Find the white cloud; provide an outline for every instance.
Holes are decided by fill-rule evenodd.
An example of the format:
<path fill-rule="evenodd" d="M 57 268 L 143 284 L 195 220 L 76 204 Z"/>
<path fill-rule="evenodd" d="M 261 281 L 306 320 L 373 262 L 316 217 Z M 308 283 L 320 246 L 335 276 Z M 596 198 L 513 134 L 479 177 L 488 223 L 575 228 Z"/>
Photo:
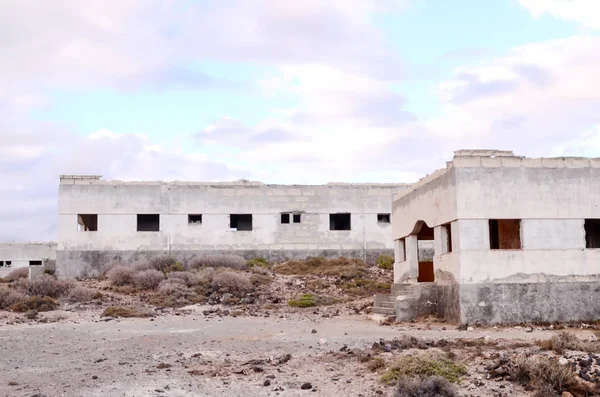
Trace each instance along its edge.
<path fill-rule="evenodd" d="M 520 4 L 531 12 L 534 17 L 538 17 L 542 15 L 547 14 L 578 23 L 587 28 L 596 29 L 600 29 L 600 2 L 596 0 L 519 0 Z"/>

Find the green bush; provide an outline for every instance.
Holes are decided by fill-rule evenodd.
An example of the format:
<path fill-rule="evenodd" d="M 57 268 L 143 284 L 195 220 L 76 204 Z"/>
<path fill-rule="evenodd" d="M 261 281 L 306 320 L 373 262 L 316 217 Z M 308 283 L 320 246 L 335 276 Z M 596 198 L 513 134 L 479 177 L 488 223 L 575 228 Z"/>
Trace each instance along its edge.
<path fill-rule="evenodd" d="M 295 300 L 291 300 L 288 302 L 289 306 L 295 307 L 299 307 L 303 308 L 316 306 L 317 302 L 315 296 L 312 294 L 303 294 L 299 299 Z"/>
<path fill-rule="evenodd" d="M 377 258 L 377 266 L 382 269 L 387 270 L 393 270 L 394 258 L 388 255 L 379 255 Z"/>
<path fill-rule="evenodd" d="M 269 262 L 265 258 L 259 257 L 260 258 L 255 258 L 247 261 L 247 264 L 249 268 L 254 267 L 252 266 L 263 267 L 268 267 L 270 266 Z"/>

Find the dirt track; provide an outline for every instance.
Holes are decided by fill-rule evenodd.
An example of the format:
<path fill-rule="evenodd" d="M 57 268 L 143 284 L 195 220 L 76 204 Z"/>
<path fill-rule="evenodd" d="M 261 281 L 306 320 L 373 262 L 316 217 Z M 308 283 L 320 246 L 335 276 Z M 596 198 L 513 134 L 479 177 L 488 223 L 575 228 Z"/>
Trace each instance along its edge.
<path fill-rule="evenodd" d="M 495 330 L 487 329 L 473 332 L 459 331 L 450 326 L 448 330 L 416 330 L 417 325 L 387 327 L 378 325 L 362 316 L 346 316 L 323 319 L 312 315 L 261 318 L 251 317 L 204 317 L 199 306 L 194 313 L 180 316 L 166 315 L 151 319 L 131 319 L 100 321 L 97 314 L 73 322 L 67 319 L 55 324 L 33 324 L 3 325 L 0 331 L 0 396 L 241 396 L 301 396 L 308 395 L 339 396 L 379 396 L 388 394 L 390 390 L 378 382 L 379 375 L 370 372 L 354 360 L 341 360 L 328 352 L 338 352 L 344 344 L 350 348 L 367 348 L 381 338 L 391 339 L 407 333 L 426 338 L 472 338 L 485 337 L 529 340 L 551 337 L 549 330 L 527 333 L 522 329 Z M 290 353 L 293 357 L 286 363 L 278 364 L 268 361 Z M 312 389 L 304 390 L 300 387 L 309 381 Z M 256 364 L 244 364 L 251 360 L 264 360 Z M 511 396 L 528 395 L 513 390 Z M 489 395 L 482 390 L 477 395 Z"/>

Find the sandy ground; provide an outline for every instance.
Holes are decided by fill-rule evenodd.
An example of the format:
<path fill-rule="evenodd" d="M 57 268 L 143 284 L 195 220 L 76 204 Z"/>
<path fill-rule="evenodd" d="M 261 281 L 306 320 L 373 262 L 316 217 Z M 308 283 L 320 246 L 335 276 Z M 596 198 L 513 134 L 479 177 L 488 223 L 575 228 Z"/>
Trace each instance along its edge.
<path fill-rule="evenodd" d="M 380 374 L 369 371 L 355 359 L 340 358 L 340 349 L 369 348 L 380 339 L 391 339 L 406 334 L 426 338 L 481 338 L 531 341 L 551 337 L 552 331 L 535 330 L 529 333 L 519 328 L 460 331 L 453 326 L 434 325 L 428 330 L 417 324 L 382 326 L 364 316 L 344 316 L 325 318 L 315 315 L 272 315 L 268 317 L 230 317 L 204 316 L 201 311 L 207 308 L 198 306 L 184 315 L 169 314 L 147 319 L 127 319 L 104 321 L 96 314 L 85 316 L 74 313 L 63 313 L 68 318 L 55 323 L 29 323 L 0 326 L 0 396 L 18 397 L 89 396 L 224 396 L 388 396 L 391 389 L 379 382 Z M 468 377 L 460 384 L 461 396 L 529 396 L 526 392 L 510 383 L 487 380 L 484 370 L 473 361 Z M 288 362 L 284 360 L 287 354 L 292 355 Z"/>

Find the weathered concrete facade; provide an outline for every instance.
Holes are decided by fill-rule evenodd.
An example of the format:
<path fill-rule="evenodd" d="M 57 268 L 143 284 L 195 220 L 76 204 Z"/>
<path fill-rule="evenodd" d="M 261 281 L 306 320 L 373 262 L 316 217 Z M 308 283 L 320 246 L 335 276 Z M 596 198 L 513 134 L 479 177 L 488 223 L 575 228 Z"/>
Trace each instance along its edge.
<path fill-rule="evenodd" d="M 392 232 L 390 220 L 392 197 L 397 192 L 406 189 L 407 185 L 395 184 L 268 185 L 256 182 L 208 183 L 182 182 L 134 182 L 106 181 L 94 176 L 61 176 L 59 192 L 59 229 L 57 259 L 57 270 L 60 277 L 92 275 L 104 264 L 113 260 L 134 261 L 166 254 L 184 258 L 196 255 L 215 253 L 236 253 L 248 257 L 264 257 L 273 260 L 311 256 L 337 257 L 341 255 L 372 260 L 380 253 L 393 253 Z"/>
<path fill-rule="evenodd" d="M 5 277 L 11 271 L 17 268 L 32 266 L 42 268 L 43 260 L 55 261 L 56 257 L 56 243 L 41 242 L 39 243 L 0 243 L 0 277 Z"/>
<path fill-rule="evenodd" d="M 445 169 L 439 170 L 394 197 L 392 221 L 395 248 L 394 283 L 413 285 L 410 293 L 400 294 L 394 303 L 399 317 L 411 317 L 420 313 L 435 312 L 455 322 L 511 323 L 529 321 L 591 320 L 600 318 L 600 258 L 600 159 L 576 158 L 526 158 L 515 156 L 510 152 L 488 151 L 458 151 Z M 418 240 L 433 240 L 435 250 L 432 270 L 418 261 Z M 430 302 L 435 301 L 435 305 L 424 305 L 422 295 Z M 427 270 L 431 275 L 422 276 Z"/>

